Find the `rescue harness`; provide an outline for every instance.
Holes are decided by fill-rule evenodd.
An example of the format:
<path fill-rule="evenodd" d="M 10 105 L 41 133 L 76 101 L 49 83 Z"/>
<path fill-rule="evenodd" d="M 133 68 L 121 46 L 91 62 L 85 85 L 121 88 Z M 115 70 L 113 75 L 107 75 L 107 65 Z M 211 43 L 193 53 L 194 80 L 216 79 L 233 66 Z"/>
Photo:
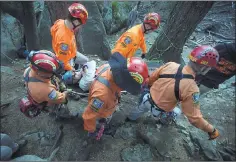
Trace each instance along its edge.
<path fill-rule="evenodd" d="M 180 80 L 185 79 L 194 79 L 194 77 L 190 74 L 183 74 L 182 71 L 183 67 L 181 64 L 178 68 L 177 72 L 174 74 L 163 74 L 159 75 L 159 78 L 157 79 L 162 78 L 173 78 L 175 79 L 175 83 L 174 90 L 175 96 L 177 100 L 177 101 L 181 101 L 181 97 L 179 92 Z M 151 96 L 151 93 L 149 97 L 148 98 L 148 99 L 151 105 L 151 113 L 153 109 L 154 108 L 159 111 L 161 112 L 160 115 L 160 119 L 162 119 L 161 115 L 162 116 L 165 116 L 165 118 L 169 116 L 173 116 L 175 119 L 175 114 L 172 113 L 174 112 L 167 112 L 162 109 L 156 105 Z M 167 118 L 168 122 L 170 121 Z M 153 116 L 156 117 L 158 116 Z"/>
<path fill-rule="evenodd" d="M 24 80 L 26 83 L 27 92 L 27 96 L 23 97 L 20 101 L 19 106 L 22 113 L 26 116 L 30 118 L 36 117 L 37 116 L 43 111 L 49 112 L 44 108 L 46 107 L 48 102 L 46 101 L 41 103 L 37 103 L 32 97 L 28 88 L 28 83 L 31 82 L 41 82 L 45 83 L 43 81 L 34 77 L 29 77 L 29 74 L 31 70 L 30 67 L 26 72 L 26 74 L 24 78 Z"/>

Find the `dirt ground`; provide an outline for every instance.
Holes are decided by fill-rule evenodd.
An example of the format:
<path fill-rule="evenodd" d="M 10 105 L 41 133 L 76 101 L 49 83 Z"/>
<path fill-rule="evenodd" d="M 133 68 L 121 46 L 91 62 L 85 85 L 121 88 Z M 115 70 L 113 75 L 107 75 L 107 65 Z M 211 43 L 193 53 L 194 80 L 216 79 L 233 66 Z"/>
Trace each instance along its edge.
<path fill-rule="evenodd" d="M 177 125 L 166 127 L 161 126 L 155 123 L 149 113 L 146 114 L 136 122 L 125 122 L 126 116 L 131 108 L 137 105 L 138 100 L 138 96 L 124 95 L 117 111 L 114 115 L 111 124 L 116 131 L 114 136 L 106 135 L 88 151 L 84 142 L 87 134 L 83 129 L 83 122 L 80 118 L 68 120 L 55 120 L 55 117 L 45 113 L 40 114 L 38 117 L 31 119 L 27 118 L 20 112 L 18 104 L 21 97 L 25 95 L 25 91 L 22 74 L 26 66 L 26 60 L 16 60 L 16 63 L 7 63 L 1 66 L 1 104 L 10 103 L 9 107 L 1 108 L 1 132 L 9 135 L 17 142 L 28 141 L 13 157 L 29 154 L 36 155 L 42 158 L 48 158 L 55 148 L 55 142 L 58 137 L 60 130 L 59 128 L 62 124 L 63 128 L 62 137 L 58 145 L 60 149 L 52 160 L 65 161 L 70 160 L 113 161 L 128 160 L 126 161 L 171 160 L 235 160 L 235 87 L 231 87 L 231 83 L 235 81 L 235 77 L 222 84 L 219 89 L 210 91 L 202 95 L 200 99 L 201 103 L 201 108 L 203 116 L 217 128 L 219 129 L 221 135 L 217 140 L 209 141 L 207 134 L 191 126 L 183 114 L 178 120 Z M 71 101 L 70 106 L 75 108 L 82 112 L 86 105 L 86 98 L 78 101 Z M 188 41 L 183 49 L 183 58 L 187 61 L 186 57 L 193 45 Z M 147 37 L 147 43 L 149 49 L 157 34 L 155 33 Z M 197 40 L 207 35 L 197 30 L 193 35 Z M 109 37 L 110 42 L 114 43 L 121 33 Z M 96 60 L 99 65 L 105 63 L 95 56 L 90 59 Z M 223 150 L 227 147 L 231 147 L 231 153 Z M 215 43 L 215 41 L 209 42 L 207 40 L 198 43 Z M 218 37 L 217 40 L 225 40 Z M 229 19 L 235 20 L 235 14 L 234 17 Z M 89 151 L 89 156 L 87 157 Z"/>

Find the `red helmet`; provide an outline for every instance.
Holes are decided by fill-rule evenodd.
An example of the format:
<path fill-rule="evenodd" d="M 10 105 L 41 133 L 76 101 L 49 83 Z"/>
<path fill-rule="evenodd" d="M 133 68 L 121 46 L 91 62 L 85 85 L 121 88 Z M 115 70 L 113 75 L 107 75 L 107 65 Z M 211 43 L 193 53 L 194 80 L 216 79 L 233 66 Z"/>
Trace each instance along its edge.
<path fill-rule="evenodd" d="M 29 58 L 28 56 L 30 63 L 31 61 L 32 69 L 35 70 L 40 70 L 45 72 L 54 73 L 60 68 L 60 64 L 55 55 L 55 54 L 49 51 L 45 50 L 42 50 L 38 51 L 30 53 Z"/>
<path fill-rule="evenodd" d="M 73 17 L 81 20 L 82 24 L 85 24 L 88 18 L 88 13 L 86 9 L 82 4 L 78 3 L 73 3 L 68 9 L 70 13 L 72 16 Z"/>
<path fill-rule="evenodd" d="M 135 80 L 137 82 L 140 84 L 146 83 L 145 82 L 148 77 L 148 69 L 147 65 L 141 58 L 137 57 L 132 57 L 127 59 L 127 67 L 131 75 Z"/>
<path fill-rule="evenodd" d="M 219 60 L 219 54 L 216 49 L 212 47 L 207 45 L 205 45 L 197 47 L 190 53 L 189 58 L 190 60 L 199 64 L 200 64 L 212 67 L 216 66 Z"/>
<path fill-rule="evenodd" d="M 161 19 L 159 14 L 155 13 L 151 13 L 147 14 L 144 18 L 144 19 L 143 23 L 145 24 L 149 24 L 153 30 L 157 29 L 159 27 Z"/>

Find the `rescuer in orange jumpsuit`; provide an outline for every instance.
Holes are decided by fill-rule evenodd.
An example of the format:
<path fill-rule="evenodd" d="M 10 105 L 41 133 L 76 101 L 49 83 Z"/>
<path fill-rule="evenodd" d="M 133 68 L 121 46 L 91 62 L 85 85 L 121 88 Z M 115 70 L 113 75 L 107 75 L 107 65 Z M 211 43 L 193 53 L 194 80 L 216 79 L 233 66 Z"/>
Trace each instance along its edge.
<path fill-rule="evenodd" d="M 200 111 L 199 96 L 200 95 L 198 86 L 193 79 L 198 75 L 205 75 L 211 68 L 216 66 L 219 59 L 219 54 L 213 47 L 209 46 L 201 46 L 194 49 L 189 56 L 190 60 L 189 64 L 183 67 L 176 63 L 172 62 L 167 63 L 154 71 L 151 75 L 148 80 L 148 85 L 150 88 L 150 92 L 148 91 L 142 95 L 140 104 L 137 108 L 133 109 L 129 115 L 128 119 L 135 120 L 141 116 L 144 112 L 151 111 L 154 116 L 158 118 L 161 113 L 166 112 L 173 112 L 177 111 L 176 103 L 180 102 L 183 113 L 185 114 L 191 124 L 200 129 L 208 133 L 210 139 L 214 139 L 219 136 L 219 132 L 209 123 L 204 119 Z"/>
<path fill-rule="evenodd" d="M 134 56 L 136 51 L 140 48 L 142 49 L 142 53 L 144 53 L 140 56 L 145 59 L 145 55 L 147 52 L 144 34 L 148 34 L 148 33 L 152 32 L 158 28 L 160 24 L 160 16 L 156 13 L 150 13 L 146 15 L 142 24 L 137 25 L 131 28 L 121 35 L 119 39 L 117 41 L 112 51 L 112 53 L 118 52 L 126 58 L 129 58 Z"/>
<path fill-rule="evenodd" d="M 52 42 L 52 46 L 55 53 L 59 60 L 63 62 L 64 64 L 64 68 L 66 71 L 75 70 L 74 65 L 76 64 L 80 64 L 82 65 L 88 61 L 88 58 L 82 54 L 77 51 L 76 41 L 75 34 L 79 29 L 82 25 L 86 23 L 88 17 L 88 13 L 85 7 L 81 4 L 77 3 L 74 3 L 68 8 L 69 12 L 67 19 L 63 20 L 61 19 L 57 20 L 51 28 Z M 76 58 L 75 60 L 73 59 Z"/>
<path fill-rule="evenodd" d="M 148 77 L 148 68 L 146 64 L 143 60 L 139 58 L 133 57 L 127 60 L 122 56 L 118 53 L 114 53 L 109 60 L 109 64 L 102 65 L 97 72 L 97 76 L 91 86 L 89 92 L 88 104 L 82 116 L 84 121 L 84 129 L 88 131 L 89 136 L 96 136 L 97 133 L 96 128 L 96 124 L 103 120 L 108 124 L 111 118 L 111 116 L 116 109 L 120 95 L 121 90 L 125 90 L 135 95 L 139 94 L 141 90 L 141 86 L 145 81 Z"/>
<path fill-rule="evenodd" d="M 60 62 L 52 52 L 44 50 L 40 50 L 40 51 L 31 52 L 28 58 L 31 63 L 31 66 L 26 69 L 24 73 L 24 79 L 28 94 L 28 98 L 29 100 L 36 109 L 42 108 L 42 106 L 44 110 L 47 106 L 52 106 L 58 104 L 66 104 L 67 102 L 67 97 L 68 91 L 66 91 L 66 87 L 65 86 L 55 75 L 57 75 L 63 67 L 62 63 Z M 23 113 L 28 111 L 26 107 L 26 109 L 22 108 Z"/>

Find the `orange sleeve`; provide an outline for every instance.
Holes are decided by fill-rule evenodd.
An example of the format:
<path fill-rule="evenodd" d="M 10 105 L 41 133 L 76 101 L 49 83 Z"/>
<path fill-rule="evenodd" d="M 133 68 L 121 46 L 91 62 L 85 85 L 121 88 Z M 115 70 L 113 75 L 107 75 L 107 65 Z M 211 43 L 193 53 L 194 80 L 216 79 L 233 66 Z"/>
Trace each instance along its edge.
<path fill-rule="evenodd" d="M 183 112 L 186 116 L 191 124 L 200 129 L 206 132 L 212 132 L 213 130 L 213 126 L 206 121 L 203 117 L 200 110 L 199 97 L 199 92 L 194 92 L 196 93 L 193 93 L 183 101 L 181 103 L 182 110 Z"/>
<path fill-rule="evenodd" d="M 89 101 L 89 102 L 82 116 L 82 117 L 84 121 L 84 129 L 88 131 L 89 132 L 94 132 L 96 129 L 96 121 L 99 117 L 99 113 L 100 109 L 103 109 L 101 108 L 105 107 L 105 102 L 101 100 L 98 98 L 91 98 Z"/>
<path fill-rule="evenodd" d="M 144 36 L 141 42 L 140 47 L 142 51 L 143 54 L 146 54 L 147 53 L 147 49 L 146 44 Z"/>
<path fill-rule="evenodd" d="M 117 52 L 121 53 L 121 54 L 127 58 L 127 54 L 132 50 L 133 46 L 134 39 L 133 38 L 131 34 L 126 34 L 126 33 L 124 34 L 120 37 L 116 43 L 115 47 L 112 51 L 112 53 Z"/>
<path fill-rule="evenodd" d="M 71 54 L 72 52 L 71 47 L 69 46 L 70 45 L 64 42 L 59 42 L 61 43 L 57 43 L 56 48 L 56 49 L 55 53 L 57 54 L 57 58 L 64 63 L 64 69 L 69 71 L 73 69 L 73 68 L 69 63 L 69 61 L 73 58 L 69 57 L 73 54 Z"/>
<path fill-rule="evenodd" d="M 48 92 L 48 94 L 45 99 L 45 101 L 48 101 L 48 104 L 62 104 L 66 102 L 66 93 L 64 92 L 62 93 L 52 88 L 50 88 Z"/>

